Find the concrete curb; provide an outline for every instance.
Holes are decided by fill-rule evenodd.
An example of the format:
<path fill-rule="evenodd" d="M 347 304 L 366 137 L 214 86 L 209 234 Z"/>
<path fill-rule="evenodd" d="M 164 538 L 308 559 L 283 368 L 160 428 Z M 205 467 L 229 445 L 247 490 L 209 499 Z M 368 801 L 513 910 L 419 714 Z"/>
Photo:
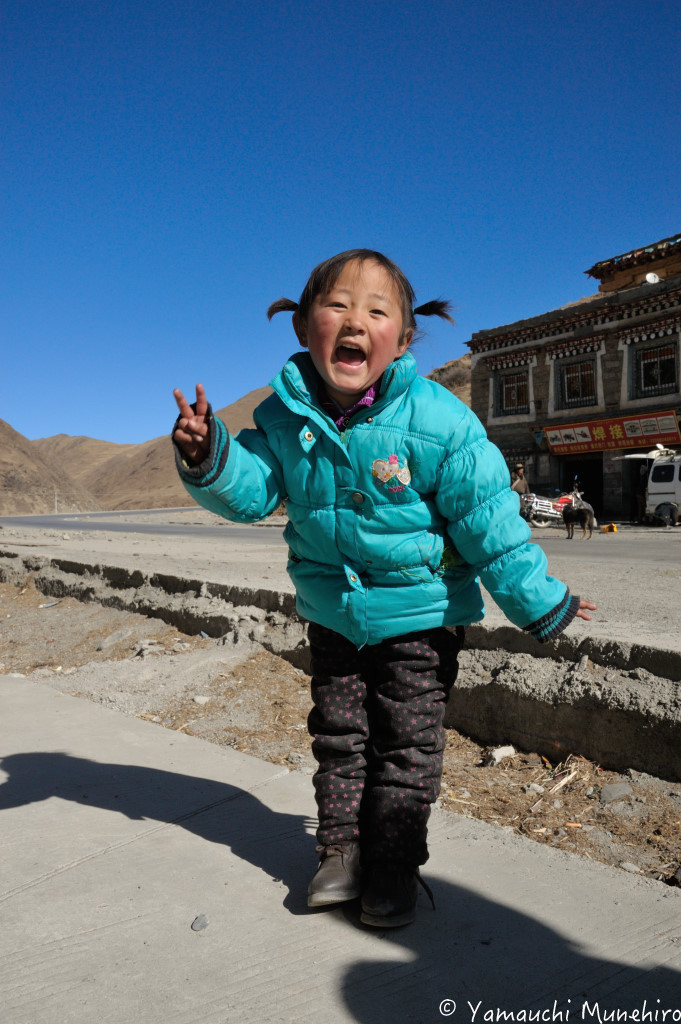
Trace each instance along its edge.
<path fill-rule="evenodd" d="M 622 771 L 631 769 L 675 781 L 681 780 L 681 706 L 678 683 L 641 673 L 641 678 L 607 670 L 605 683 L 595 678 L 584 657 L 584 665 L 572 663 L 562 672 L 538 675 L 516 656 L 508 657 L 498 676 L 483 684 L 472 674 L 462 672 L 449 698 L 445 723 L 484 744 L 510 743 L 524 751 L 540 751 L 556 764 L 571 754 L 581 755 L 605 768 Z"/>

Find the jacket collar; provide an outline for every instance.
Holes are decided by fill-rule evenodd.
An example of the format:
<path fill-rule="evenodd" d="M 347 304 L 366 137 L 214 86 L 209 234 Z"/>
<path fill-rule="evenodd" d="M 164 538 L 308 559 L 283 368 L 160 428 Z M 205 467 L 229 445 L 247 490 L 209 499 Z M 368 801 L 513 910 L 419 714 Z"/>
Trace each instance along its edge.
<path fill-rule="evenodd" d="M 300 352 L 293 354 L 278 375 L 269 384 L 285 404 L 294 412 L 307 417 L 313 416 L 318 423 L 326 428 L 337 429 L 328 416 L 319 406 L 317 395 L 320 379 L 308 352 Z M 376 412 L 406 391 L 418 374 L 417 363 L 408 349 L 401 358 L 392 362 L 384 372 L 379 394 L 371 409 Z"/>

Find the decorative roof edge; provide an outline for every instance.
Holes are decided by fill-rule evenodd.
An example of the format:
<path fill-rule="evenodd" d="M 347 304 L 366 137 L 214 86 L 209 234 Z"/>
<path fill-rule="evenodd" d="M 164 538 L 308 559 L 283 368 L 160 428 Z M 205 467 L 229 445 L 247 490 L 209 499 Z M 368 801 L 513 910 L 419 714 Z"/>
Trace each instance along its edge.
<path fill-rule="evenodd" d="M 669 316 L 669 311 L 681 305 L 681 277 L 667 280 L 657 285 L 645 285 L 625 293 L 615 292 L 595 297 L 597 301 L 588 300 L 537 316 L 499 327 L 476 332 L 466 344 L 471 352 L 481 354 L 522 344 L 550 343 L 553 339 L 557 342 L 576 328 L 586 330 L 595 328 L 606 329 L 618 322 L 640 316 L 659 314 Z"/>
<path fill-rule="evenodd" d="M 601 281 L 608 273 L 653 262 L 681 250 L 681 234 L 677 234 L 646 246 L 631 250 L 623 254 L 597 262 L 589 270 L 583 271 L 587 275 Z"/>

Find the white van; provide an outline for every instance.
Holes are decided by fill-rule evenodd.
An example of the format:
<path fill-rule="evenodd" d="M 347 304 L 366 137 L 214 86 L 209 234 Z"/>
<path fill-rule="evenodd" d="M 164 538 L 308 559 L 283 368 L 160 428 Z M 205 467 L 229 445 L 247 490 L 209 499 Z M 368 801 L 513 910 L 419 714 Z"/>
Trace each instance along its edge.
<path fill-rule="evenodd" d="M 653 518 L 659 518 L 656 513 L 660 506 L 665 503 L 675 503 L 681 511 L 681 453 L 668 449 L 661 449 L 656 454 L 648 478 L 646 501 L 646 516 Z"/>
<path fill-rule="evenodd" d="M 648 522 L 665 522 L 669 517 L 669 504 L 676 505 L 681 513 L 681 452 L 665 448 L 658 444 L 655 449 L 647 452 L 642 451 L 614 458 L 614 461 L 623 461 L 637 463 L 641 468 L 641 474 L 646 480 L 645 496 L 639 509 L 638 515 Z M 663 505 L 668 507 L 661 509 Z"/>

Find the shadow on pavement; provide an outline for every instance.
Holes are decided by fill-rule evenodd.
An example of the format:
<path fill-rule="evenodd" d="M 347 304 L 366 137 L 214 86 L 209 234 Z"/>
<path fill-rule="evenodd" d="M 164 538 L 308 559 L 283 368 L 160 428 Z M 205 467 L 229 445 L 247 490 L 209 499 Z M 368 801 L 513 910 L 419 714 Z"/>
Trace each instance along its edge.
<path fill-rule="evenodd" d="M 681 973 L 663 964 L 676 959 L 681 939 L 681 919 L 673 917 L 676 893 L 669 893 L 670 904 L 625 937 L 617 905 L 613 905 L 610 926 L 616 956 L 638 961 L 647 955 L 654 966 L 648 970 L 601 956 L 592 955 L 544 923 L 465 888 L 430 876 L 438 910 L 434 911 L 421 895 L 417 922 L 406 929 L 370 931 L 360 924 L 357 902 L 327 911 L 307 911 L 306 887 L 315 863 L 313 822 L 303 816 L 272 810 L 250 793 L 230 784 L 146 767 L 95 762 L 55 752 L 14 754 L 0 761 L 9 778 L 0 786 L 0 811 L 55 797 L 122 813 L 134 821 L 150 819 L 182 827 L 210 842 L 225 844 L 236 855 L 284 883 L 289 891 L 283 903 L 293 915 L 333 913 L 357 936 L 357 959 L 328 998 L 331 1006 L 340 996 L 358 1024 L 429 1024 L 447 1019 L 463 1024 L 494 1024 L 511 1021 L 576 1022 L 635 1021 L 639 1024 L 660 1024 L 681 1020 Z M 560 907 L 579 898 L 579 859 L 575 858 L 574 875 L 563 871 L 556 880 L 555 901 L 545 915 L 560 928 Z M 585 936 L 589 936 L 589 907 L 585 899 Z M 607 933 L 599 919 L 598 935 Z"/>
<path fill-rule="evenodd" d="M 97 762 L 57 752 L 37 752 L 10 755 L 0 759 L 0 768 L 10 776 L 0 787 L 0 811 L 56 797 L 121 813 L 132 820 L 152 820 L 182 827 L 208 841 L 226 845 L 237 856 L 258 867 L 277 881 L 282 881 L 289 891 L 283 904 L 293 913 L 307 913 L 306 892 L 309 877 L 316 863 L 314 831 L 317 822 L 299 815 L 272 811 L 251 793 L 236 786 L 208 779 L 141 766 Z"/>

